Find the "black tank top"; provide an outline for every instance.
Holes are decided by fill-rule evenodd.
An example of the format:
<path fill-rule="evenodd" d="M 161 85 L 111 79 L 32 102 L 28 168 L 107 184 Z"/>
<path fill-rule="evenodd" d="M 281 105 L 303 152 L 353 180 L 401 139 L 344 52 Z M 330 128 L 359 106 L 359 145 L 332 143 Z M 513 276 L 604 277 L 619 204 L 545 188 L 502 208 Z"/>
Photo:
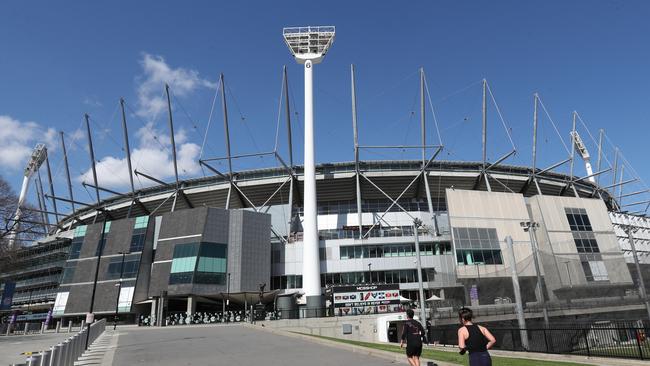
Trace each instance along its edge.
<path fill-rule="evenodd" d="M 466 349 L 470 352 L 483 352 L 487 351 L 486 345 L 487 347 L 488 340 L 483 334 L 480 329 L 478 325 L 473 324 L 471 325 L 467 325 L 465 326 L 468 331 L 469 335 L 465 343 L 466 345 Z"/>

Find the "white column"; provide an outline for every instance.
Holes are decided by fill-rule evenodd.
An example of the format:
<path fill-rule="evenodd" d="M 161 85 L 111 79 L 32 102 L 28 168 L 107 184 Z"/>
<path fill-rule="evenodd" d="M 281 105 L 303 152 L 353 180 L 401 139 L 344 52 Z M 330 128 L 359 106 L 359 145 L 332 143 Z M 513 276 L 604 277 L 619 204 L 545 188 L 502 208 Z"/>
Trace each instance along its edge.
<path fill-rule="evenodd" d="M 319 242 L 318 237 L 316 195 L 315 162 L 314 153 L 313 98 L 313 64 L 311 60 L 307 60 L 304 65 L 305 82 L 304 87 L 305 100 L 304 105 L 305 109 L 304 118 L 305 133 L 304 148 L 304 209 L 303 232 L 304 236 L 303 241 L 303 290 L 307 298 L 321 295 L 320 274 L 320 266 L 318 252 Z"/>

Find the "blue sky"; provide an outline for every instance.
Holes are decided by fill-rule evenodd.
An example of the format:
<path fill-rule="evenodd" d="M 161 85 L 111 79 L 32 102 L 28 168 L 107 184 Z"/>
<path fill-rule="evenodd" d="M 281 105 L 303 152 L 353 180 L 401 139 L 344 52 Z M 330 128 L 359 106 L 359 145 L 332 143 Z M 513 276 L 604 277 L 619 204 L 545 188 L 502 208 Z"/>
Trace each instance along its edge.
<path fill-rule="evenodd" d="M 650 4 L 643 1 L 533 1 L 307 2 L 211 2 L 129 1 L 60 3 L 23 1 L 0 4 L 0 170 L 18 191 L 26 156 L 36 142 L 49 143 L 57 193 L 64 195 L 65 181 L 57 131 L 65 131 L 76 195 L 82 201 L 93 200 L 80 186 L 89 168 L 82 114 L 91 115 L 96 154 L 100 164 L 100 185 L 126 191 L 118 99 L 125 97 L 135 167 L 163 179 L 172 179 L 165 107 L 160 104 L 165 80 L 171 84 L 181 171 L 186 178 L 203 175 L 196 163 L 209 117 L 219 72 L 226 75 L 233 154 L 274 150 L 282 66 L 288 65 L 292 105 L 299 114 L 294 116 L 294 152 L 297 162 L 302 161 L 302 69 L 292 59 L 280 35 L 283 26 L 336 25 L 338 36 L 324 63 L 315 67 L 317 161 L 348 161 L 353 159 L 349 75 L 349 64 L 356 64 L 361 144 L 415 144 L 419 142 L 418 67 L 424 67 L 445 150 L 442 160 L 481 160 L 481 79 L 486 77 L 519 153 L 506 163 L 526 165 L 531 161 L 533 93 L 537 91 L 567 145 L 572 111 L 577 110 L 595 138 L 602 127 L 628 160 L 624 177 L 631 178 L 633 169 L 646 181 L 650 180 L 647 160 L 650 51 L 648 45 Z M 548 166 L 568 155 L 548 118 L 540 113 L 539 167 Z M 512 149 L 493 103 L 489 107 L 488 158 L 492 161 Z M 225 155 L 221 112 L 217 104 L 202 157 Z M 363 151 L 363 159 L 417 158 L 419 153 L 404 151 Z M 276 166 L 269 158 L 238 161 L 235 169 Z M 578 128 L 594 156 L 596 146 L 580 122 Z M 428 141 L 438 141 L 428 108 Z M 278 139 L 279 150 L 286 156 L 286 138 L 283 124 Z M 578 161 L 575 174 L 584 176 L 584 166 Z M 605 152 L 612 162 L 612 145 L 606 144 Z M 602 179 L 611 183 L 612 176 L 605 174 Z M 640 189 L 629 184 L 624 190 Z"/>

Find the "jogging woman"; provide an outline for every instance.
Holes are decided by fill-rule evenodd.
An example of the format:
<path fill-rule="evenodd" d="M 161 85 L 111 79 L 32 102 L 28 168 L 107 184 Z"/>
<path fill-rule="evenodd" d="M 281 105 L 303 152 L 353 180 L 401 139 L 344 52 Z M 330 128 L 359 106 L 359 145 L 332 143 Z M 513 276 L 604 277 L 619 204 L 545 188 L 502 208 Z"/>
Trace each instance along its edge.
<path fill-rule="evenodd" d="M 484 327 L 472 323 L 473 314 L 471 309 L 462 307 L 459 311 L 459 320 L 462 325 L 458 331 L 458 345 L 461 355 L 469 350 L 469 366 L 492 366 L 491 358 L 488 351 L 496 342 L 494 336 Z"/>

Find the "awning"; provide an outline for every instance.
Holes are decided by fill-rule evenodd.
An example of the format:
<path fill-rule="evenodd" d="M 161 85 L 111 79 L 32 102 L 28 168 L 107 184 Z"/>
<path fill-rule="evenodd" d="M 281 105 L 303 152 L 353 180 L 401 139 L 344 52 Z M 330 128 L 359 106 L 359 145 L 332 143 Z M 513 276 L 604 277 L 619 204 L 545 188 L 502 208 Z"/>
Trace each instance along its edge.
<path fill-rule="evenodd" d="M 432 295 L 431 297 L 425 300 L 425 301 L 429 302 L 434 301 L 438 301 L 442 300 L 441 298 L 435 295 Z"/>

